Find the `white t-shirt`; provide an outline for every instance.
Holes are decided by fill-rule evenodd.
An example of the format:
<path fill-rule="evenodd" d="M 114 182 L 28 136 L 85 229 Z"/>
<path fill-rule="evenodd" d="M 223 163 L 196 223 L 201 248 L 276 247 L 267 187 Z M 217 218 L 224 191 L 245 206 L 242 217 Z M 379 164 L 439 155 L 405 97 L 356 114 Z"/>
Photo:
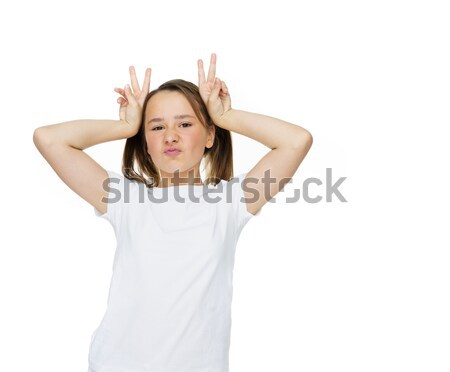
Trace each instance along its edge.
<path fill-rule="evenodd" d="M 96 372 L 228 372 L 231 323 L 232 284 L 235 249 L 241 230 L 254 215 L 247 211 L 242 186 L 246 173 L 241 174 L 228 181 L 223 180 L 217 185 L 183 185 L 152 189 L 137 181 L 130 181 L 121 174 L 108 170 L 110 184 L 107 213 L 102 214 L 94 207 L 95 215 L 108 220 L 114 229 L 117 242 L 106 312 L 100 324 L 92 335 L 89 353 L 89 367 Z"/>

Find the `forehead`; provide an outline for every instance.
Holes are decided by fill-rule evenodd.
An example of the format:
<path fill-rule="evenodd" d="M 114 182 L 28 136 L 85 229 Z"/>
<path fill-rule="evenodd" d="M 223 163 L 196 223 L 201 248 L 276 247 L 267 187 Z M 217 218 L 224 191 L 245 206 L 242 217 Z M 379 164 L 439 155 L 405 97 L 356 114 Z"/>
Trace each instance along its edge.
<path fill-rule="evenodd" d="M 194 111 L 190 103 L 186 97 L 182 93 L 174 91 L 162 91 L 157 93 L 151 97 L 147 104 L 146 111 L 147 116 L 150 115 L 155 115 L 163 117 L 167 115 L 171 117 L 179 113 L 186 113 L 191 114 L 195 116 Z"/>

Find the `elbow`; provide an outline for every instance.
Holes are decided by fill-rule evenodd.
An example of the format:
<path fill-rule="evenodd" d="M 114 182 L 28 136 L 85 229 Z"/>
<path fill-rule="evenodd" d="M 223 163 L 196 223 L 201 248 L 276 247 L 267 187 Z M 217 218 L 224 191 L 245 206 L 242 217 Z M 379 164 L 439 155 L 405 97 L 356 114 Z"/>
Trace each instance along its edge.
<path fill-rule="evenodd" d="M 33 143 L 34 143 L 36 147 L 38 147 L 40 142 L 41 142 L 42 138 L 42 127 L 38 127 L 40 128 L 36 128 L 33 133 Z"/>
<path fill-rule="evenodd" d="M 310 132 L 303 130 L 297 138 L 294 144 L 294 148 L 309 151 L 313 143 L 313 138 Z"/>
<path fill-rule="evenodd" d="M 312 135 L 308 132 L 308 136 L 309 134 L 307 145 L 308 143 L 308 152 L 311 147 L 313 143 L 313 139 Z"/>
<path fill-rule="evenodd" d="M 313 137 L 311 133 L 307 131 L 306 130 L 305 137 L 305 141 L 309 148 L 312 146 L 313 142 Z"/>
<path fill-rule="evenodd" d="M 48 133 L 44 125 L 44 127 L 39 127 L 34 130 L 33 135 L 33 142 L 38 149 L 43 146 L 45 146 L 49 143 L 49 138 Z"/>

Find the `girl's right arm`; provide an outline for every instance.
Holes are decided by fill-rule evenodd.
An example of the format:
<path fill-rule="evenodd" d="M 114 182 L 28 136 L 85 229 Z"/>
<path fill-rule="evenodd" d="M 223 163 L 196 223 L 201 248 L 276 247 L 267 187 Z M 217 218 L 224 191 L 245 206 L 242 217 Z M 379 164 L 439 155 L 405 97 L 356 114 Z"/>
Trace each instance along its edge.
<path fill-rule="evenodd" d="M 106 170 L 82 150 L 97 144 L 131 137 L 138 133 L 141 119 L 143 103 L 149 90 L 150 74 L 151 70 L 147 69 L 144 83 L 141 91 L 136 78 L 134 67 L 130 65 L 130 71 L 133 93 L 129 87 L 124 90 L 116 88 L 115 90 L 123 96 L 117 99 L 120 104 L 120 120 L 75 120 L 62 123 L 43 126 L 34 130 L 33 141 L 38 150 L 65 184 L 100 212 L 105 214 L 107 210 L 107 200 L 109 193 L 107 182 L 109 176 Z"/>
<path fill-rule="evenodd" d="M 50 125 L 37 128 L 34 132 L 33 141 L 39 151 L 63 182 L 76 193 L 102 213 L 106 212 L 107 208 L 108 188 L 104 183 L 109 177 L 107 171 L 83 150 L 98 143 L 128 138 L 129 130 L 124 122 L 111 120 L 76 120 L 63 123 Z"/>

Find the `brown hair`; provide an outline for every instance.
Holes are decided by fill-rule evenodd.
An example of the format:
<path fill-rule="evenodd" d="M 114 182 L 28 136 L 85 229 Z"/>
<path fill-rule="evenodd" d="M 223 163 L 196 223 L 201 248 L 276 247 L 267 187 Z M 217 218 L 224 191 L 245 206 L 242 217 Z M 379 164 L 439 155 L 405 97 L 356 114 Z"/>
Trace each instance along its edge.
<path fill-rule="evenodd" d="M 187 98 L 197 117 L 208 131 L 214 124 L 215 128 L 215 136 L 212 148 L 206 148 L 203 156 L 205 160 L 206 179 L 204 183 L 216 185 L 221 180 L 230 180 L 233 176 L 233 161 L 232 140 L 230 131 L 215 125 L 208 113 L 206 106 L 201 97 L 197 85 L 179 78 L 165 82 L 156 89 L 148 93 L 143 105 L 140 130 L 135 136 L 127 138 L 122 159 L 122 172 L 124 176 L 130 180 L 136 180 L 145 184 L 149 187 L 159 187 L 161 182 L 159 171 L 148 153 L 147 145 L 145 137 L 145 114 L 147 105 L 151 97 L 155 94 L 161 91 L 176 91 L 181 93 Z M 138 171 L 135 170 L 135 165 L 138 165 Z M 146 180 L 144 176 L 148 177 L 151 181 Z"/>

